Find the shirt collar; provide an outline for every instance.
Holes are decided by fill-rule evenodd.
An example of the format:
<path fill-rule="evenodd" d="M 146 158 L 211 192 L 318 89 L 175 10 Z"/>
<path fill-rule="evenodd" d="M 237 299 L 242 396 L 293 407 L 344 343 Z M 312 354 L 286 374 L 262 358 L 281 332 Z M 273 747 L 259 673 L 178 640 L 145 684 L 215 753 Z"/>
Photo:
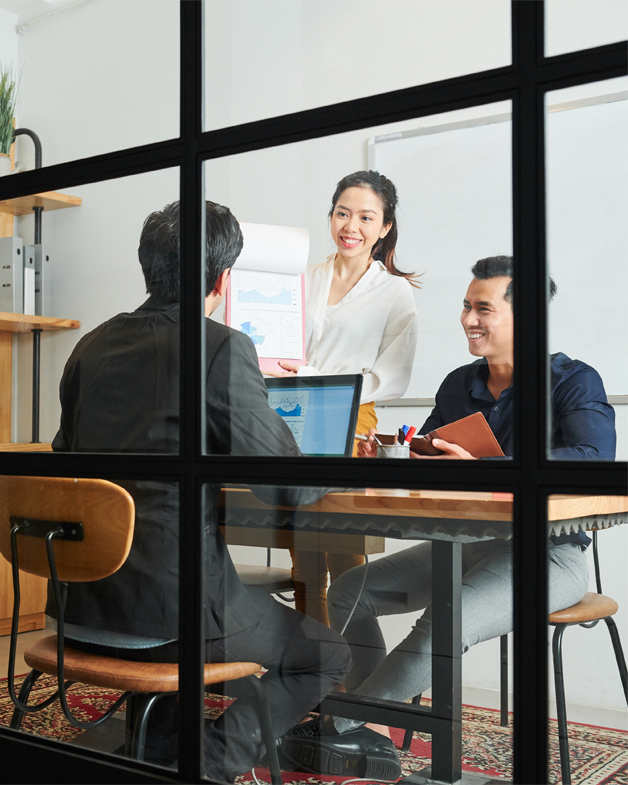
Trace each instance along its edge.
<path fill-rule="evenodd" d="M 486 358 L 482 358 L 472 365 L 477 369 L 472 377 L 469 392 L 470 396 L 476 399 L 484 400 L 492 402 L 495 400 L 487 385 L 488 384 L 489 368 Z M 509 395 L 513 387 L 511 386 L 502 391 L 501 396 Z"/>
<path fill-rule="evenodd" d="M 152 295 L 136 310 L 149 310 L 153 311 L 179 313 L 180 308 L 180 302 L 167 303 L 159 299 L 156 296 Z"/>

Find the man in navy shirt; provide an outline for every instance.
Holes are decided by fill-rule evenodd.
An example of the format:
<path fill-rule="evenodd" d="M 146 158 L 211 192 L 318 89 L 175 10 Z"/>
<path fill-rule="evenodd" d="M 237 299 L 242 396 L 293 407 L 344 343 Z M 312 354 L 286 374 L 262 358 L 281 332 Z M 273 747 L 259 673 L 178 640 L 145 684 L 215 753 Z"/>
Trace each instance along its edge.
<path fill-rule="evenodd" d="M 345 573 L 332 584 L 327 600 L 331 626 L 339 631 L 346 624 L 368 568 L 363 590 L 344 634 L 352 649 L 353 667 L 345 684 L 347 691 L 382 699 L 405 701 L 431 687 L 431 543 L 425 542 Z M 473 277 L 464 299 L 461 321 L 470 353 L 479 359 L 448 374 L 436 396 L 436 405 L 419 433 L 424 434 L 476 412 L 483 412 L 506 457 L 513 454 L 513 368 L 512 257 L 500 256 L 479 260 L 472 269 Z M 551 458 L 564 460 L 583 459 L 615 460 L 614 409 L 608 404 L 601 377 L 592 367 L 559 353 L 551 355 Z M 329 773 L 340 771 L 347 775 L 370 776 L 376 770 L 378 779 L 397 779 L 402 773 L 387 727 L 368 725 L 344 718 L 326 717 L 295 727 L 283 740 L 282 751 L 304 770 Z M 504 539 L 463 544 L 462 627 L 463 652 L 479 642 L 500 636 L 512 630 L 512 544 Z M 590 539 L 582 533 L 549 538 L 549 613 L 573 605 L 583 597 L 588 587 L 588 569 L 585 551 Z M 416 621 L 408 636 L 388 654 L 377 617 L 412 612 Z M 431 460 L 474 459 L 472 455 L 458 445 L 435 439 L 432 444 L 444 452 Z M 373 441 L 361 443 L 360 454 L 366 458 L 375 454 Z M 552 280 L 551 295 L 556 291 Z"/>

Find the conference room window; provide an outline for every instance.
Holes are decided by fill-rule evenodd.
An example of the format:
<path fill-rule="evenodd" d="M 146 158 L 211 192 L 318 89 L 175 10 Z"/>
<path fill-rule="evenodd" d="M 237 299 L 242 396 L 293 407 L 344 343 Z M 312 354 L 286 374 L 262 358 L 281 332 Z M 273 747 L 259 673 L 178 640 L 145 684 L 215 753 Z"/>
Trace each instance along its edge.
<path fill-rule="evenodd" d="M 69 194 L 102 186 L 108 192 L 100 204 L 106 234 L 96 233 L 99 248 L 85 250 L 84 264 L 72 261 L 62 283 L 72 289 L 75 278 L 82 290 L 90 290 L 89 302 L 101 322 L 121 310 L 133 311 L 139 301 L 123 302 L 108 291 L 102 277 L 83 281 L 91 253 L 101 259 L 114 246 L 111 237 L 118 231 L 136 248 L 139 232 L 130 232 L 124 216 L 135 216 L 135 201 L 142 207 L 141 219 L 179 195 L 181 200 L 180 256 L 181 260 L 179 397 L 180 397 L 178 450 L 169 454 L 56 452 L 54 456 L 36 451 L 14 452 L 14 444 L 0 450 L 0 467 L 7 477 L 101 478 L 161 487 L 164 483 L 179 483 L 178 560 L 171 562 L 179 587 L 177 639 L 179 640 L 178 772 L 160 769 L 162 779 L 201 782 L 206 775 L 201 742 L 208 711 L 218 705 L 205 706 L 205 635 L 213 628 L 202 628 L 207 554 L 220 558 L 225 549 L 204 547 L 205 537 L 212 532 L 203 513 L 211 502 L 202 496 L 203 485 L 211 485 L 218 496 L 222 489 L 247 492 L 258 498 L 250 488 L 262 485 L 276 496 L 277 488 L 334 488 L 341 495 L 350 489 L 400 489 L 436 493 L 460 491 L 491 494 L 485 502 L 510 506 L 498 522 L 507 524 L 512 517 L 513 639 L 511 666 L 514 721 L 512 724 L 513 781 L 548 782 L 548 762 L 557 778 L 554 753 L 548 744 L 548 538 L 581 532 L 581 499 L 604 498 L 606 516 L 613 498 L 626 499 L 626 461 L 574 461 L 569 463 L 547 459 L 547 274 L 554 262 L 546 252 L 544 93 L 626 75 L 626 42 L 599 46 L 591 51 L 565 45 L 564 53 L 544 59 L 545 7 L 543 2 L 378 3 L 378 10 L 396 8 L 401 25 L 391 16 L 375 15 L 368 33 L 354 41 L 350 21 L 337 29 L 358 79 L 343 79 L 342 74 L 322 90 L 328 72 L 322 57 L 307 76 L 306 61 L 312 63 L 306 43 L 328 41 L 330 36 L 319 34 L 323 26 L 315 14 L 324 6 L 318 3 L 285 3 L 285 36 L 280 42 L 266 34 L 267 28 L 257 12 L 266 4 L 257 2 L 249 17 L 227 25 L 227 19 L 205 28 L 204 9 L 210 15 L 234 11 L 234 20 L 244 3 L 193 2 L 176 3 L 105 3 L 104 0 L 46 5 L 53 14 L 28 27 L 26 37 L 18 37 L 14 11 L 19 6 L 18 23 L 30 20 L 34 4 L 0 0 L 0 50 L 5 61 L 7 41 L 20 68 L 27 50 L 38 71 L 29 77 L 23 112 L 38 112 L 38 128 L 33 128 L 44 140 L 44 167 L 35 171 L 27 157 L 27 171 L 0 178 L 0 212 L 8 201 L 57 190 Z M 400 460 L 396 458 L 330 458 L 316 453 L 294 460 L 296 448 L 278 455 L 274 445 L 279 433 L 294 440 L 289 424 L 285 422 L 265 441 L 272 422 L 281 417 L 264 400 L 259 416 L 252 408 L 225 407 L 208 429 L 206 381 L 214 383 L 207 349 L 217 349 L 206 339 L 218 330 L 226 331 L 215 309 L 213 321 L 205 319 L 207 292 L 204 226 L 207 198 L 232 209 L 234 220 L 242 221 L 245 254 L 251 226 L 310 230 L 311 242 L 319 243 L 321 261 L 337 249 L 328 234 L 327 212 L 336 183 L 344 174 L 372 165 L 385 169 L 381 156 L 430 139 L 432 158 L 440 166 L 440 147 L 451 152 L 452 163 L 426 192 L 429 209 L 431 201 L 444 209 L 445 218 L 434 223 L 439 235 L 434 259 L 399 258 L 399 269 L 425 273 L 425 284 L 417 293 L 425 306 L 416 310 L 426 316 L 428 303 L 439 303 L 428 295 L 428 262 L 437 273 L 442 249 L 451 250 L 458 240 L 440 193 L 447 193 L 461 222 L 465 215 L 500 217 L 499 227 L 481 224 L 484 235 L 509 234 L 514 265 L 513 311 L 503 298 L 514 332 L 515 385 L 513 387 L 513 460 Z M 6 780 L 48 781 L 52 770 L 68 781 L 154 781 L 156 773 L 151 764 L 0 727 L 0 747 Z M 468 177 L 468 157 L 455 155 L 445 143 L 451 134 L 466 144 L 475 131 L 494 130 L 498 122 L 469 127 L 468 121 L 487 119 L 493 110 L 511 112 L 511 156 L 496 142 L 461 210 L 454 191 Z M 460 355 L 442 356 L 445 340 L 428 329 L 421 335 L 426 355 L 437 354 L 424 363 L 425 377 L 418 382 L 438 380 L 452 369 L 469 362 L 469 338 L 459 324 L 461 297 L 467 291 L 472 261 L 466 259 L 466 247 L 454 249 L 461 258 L 464 280 L 451 278 L 447 291 L 455 298 L 450 346 L 457 346 Z M 246 366 L 255 378 L 255 394 L 264 399 L 264 386 L 255 366 L 260 367 L 256 346 L 267 334 L 252 329 L 227 332 L 234 351 L 221 357 L 236 372 L 236 404 L 243 401 L 247 372 L 237 375 Z M 472 700 L 464 690 L 486 676 L 494 699 L 497 667 L 501 670 L 496 642 L 476 646 L 464 656 L 472 671 L 463 676 L 462 700 Z M 48 413 L 41 409 L 42 436 L 58 420 L 58 380 L 63 370 L 60 355 L 43 352 L 41 397 L 52 402 Z M 403 425 L 417 425 L 405 418 L 421 411 L 427 417 L 434 398 L 398 399 L 404 406 L 378 406 L 379 426 L 394 434 Z M 452 708 L 440 713 L 453 735 L 444 747 L 433 738 L 436 779 L 456 782 L 458 764 L 472 768 L 454 748 Z M 14 395 L 20 395 L 20 439 L 29 437 L 32 378 L 26 349 L 19 359 Z M 72 85 L 72 96 L 89 115 L 92 139 L 83 134 L 80 113 L 69 116 L 67 128 L 56 121 L 65 109 L 50 105 L 58 95 L 66 96 L 65 84 Z M 494 181 L 499 197 L 486 193 L 482 179 L 494 162 L 505 161 L 505 177 L 512 177 L 511 188 Z M 395 513 L 392 518 L 415 518 L 420 497 L 393 495 Z M 302 214 L 307 220 L 305 195 L 313 182 L 321 208 L 311 231 L 308 222 L 287 217 Z M 624 718 L 604 703 L 605 713 L 583 714 L 587 723 L 618 727 Z M 313 512 L 305 506 L 294 509 L 283 491 L 268 505 L 273 515 Z M 178 7 L 180 23 L 169 15 L 168 35 L 179 29 L 181 40 L 170 46 L 159 9 L 174 12 Z M 575 32 L 579 41 L 584 28 L 596 32 L 597 26 L 576 15 L 565 17 L 564 25 L 581 28 Z M 121 112 L 120 126 L 112 127 L 118 116 L 105 83 L 109 73 L 116 84 Z M 567 518 L 555 518 L 546 498 L 567 497 Z M 345 511 L 350 519 L 372 505 L 371 494 L 355 495 L 356 507 Z M 460 511 L 464 501 L 464 521 L 469 513 L 468 499 L 436 499 L 448 511 Z M 600 560 L 607 540 L 613 544 L 625 527 L 616 526 L 600 532 Z M 413 215 L 404 219 L 420 241 L 423 234 L 436 237 Z M 135 253 L 127 260 L 136 277 L 128 292 L 143 294 Z M 608 768 L 614 766 L 612 744 L 598 779 L 619 776 Z M 304 12 L 307 24 L 302 37 L 292 24 L 292 11 Z M 129 187 L 129 205 L 123 192 L 127 181 L 146 178 L 146 193 Z M 73 348 L 72 332 L 42 338 L 42 347 L 57 338 L 68 341 L 66 359 Z M 68 52 L 81 54 L 71 65 L 78 73 L 70 74 L 59 66 Z M 278 198 L 274 183 L 293 185 L 291 167 L 302 179 Z M 288 570 L 290 556 L 273 547 L 271 566 L 278 560 Z M 385 51 L 376 36 L 384 27 L 394 43 Z M 378 706 L 378 721 L 395 726 L 387 707 Z M 500 41 L 490 42 L 489 34 L 497 38 L 508 12 L 511 26 Z M 329 5 L 341 15 L 368 4 Z M 442 299 L 444 312 L 430 315 L 432 324 L 440 325 L 450 311 Z M 111 37 L 111 16 L 128 7 L 129 15 L 119 20 Z M 71 209 L 44 215 L 44 233 L 58 214 L 69 216 Z M 502 194 L 513 215 L 504 223 L 502 205 L 494 203 Z M 30 155 L 30 139 L 19 137 L 18 161 L 23 151 Z M 55 119 L 55 137 L 48 137 L 45 112 Z M 509 255 L 500 246 L 474 255 Z M 489 519 L 480 504 L 478 517 L 468 519 L 483 524 Z M 338 163 L 339 172 L 329 177 L 325 162 Z M 411 503 L 411 516 L 401 516 L 399 504 Z M 124 80 L 111 62 L 111 51 L 124 70 Z M 574 693 L 568 695 L 568 718 L 573 715 Z M 376 77 L 365 72 L 372 62 L 380 69 Z M 179 169 L 178 187 L 167 177 Z M 368 140 L 373 137 L 374 161 L 368 154 Z M 71 247 L 70 231 L 58 238 Z M 142 86 L 138 91 L 131 86 L 134 73 Z M 446 753 L 449 771 L 438 770 Z M 0 400 L 0 411 L 6 416 L 6 395 Z M 408 23 L 410 10 L 422 25 Z M 604 584 L 604 591 L 615 592 L 616 583 Z M 128 414 L 118 423 L 137 424 Z M 166 174 L 167 198 L 159 184 Z M 119 286 L 122 265 L 114 264 Z M 255 551 L 263 563 L 265 545 Z M 249 24 L 259 35 L 243 34 Z M 577 746 L 574 770 L 583 753 Z M 474 33 L 461 41 L 460 29 Z M 38 78 L 46 89 L 34 92 Z M 27 41 L 38 41 L 37 55 Z M 46 362 L 60 363 L 48 373 Z M 81 40 L 80 18 L 85 30 L 85 43 Z M 475 11 L 483 32 L 476 32 Z M 91 313 L 80 314 L 92 326 Z M 146 411 L 155 403 L 146 395 Z M 103 296 L 92 298 L 90 286 Z M 407 42 L 407 57 L 398 51 Z M 81 137 L 74 150 L 69 140 Z M 282 53 L 279 68 L 273 55 Z M 611 682 L 599 679 L 600 690 Z M 229 444 L 221 436 L 235 434 Z M 70 225 L 79 236 L 81 225 Z M 427 754 L 427 739 L 419 740 Z M 473 340 L 483 338 L 479 327 Z M 51 81 L 48 76 L 57 73 L 61 78 Z M 447 664 L 454 671 L 455 656 Z M 443 527 L 440 508 L 437 526 Z"/>
<path fill-rule="evenodd" d="M 427 422 L 429 431 L 476 411 L 432 412 L 438 390 L 450 373 L 471 363 L 486 365 L 491 346 L 479 347 L 476 332 L 490 332 L 480 286 L 488 287 L 512 275 L 512 242 L 511 103 L 504 101 L 209 161 L 204 164 L 205 199 L 228 206 L 240 225 L 243 247 L 224 286 L 224 298 L 210 293 L 211 329 L 206 328 L 206 395 L 229 373 L 233 432 L 229 445 L 211 446 L 221 425 L 207 421 L 205 453 L 280 455 L 276 437 L 260 439 L 256 424 L 264 419 L 246 399 L 242 377 L 253 359 L 265 375 L 270 407 L 282 416 L 303 456 L 346 458 L 358 452 L 353 433 L 365 434 L 374 426 L 392 440 L 404 425 L 419 434 Z M 513 454 L 512 434 L 502 410 L 513 402 L 504 400 L 481 409 L 509 455 Z M 492 296 L 495 308 L 512 321 L 512 308 L 505 286 Z M 352 264 L 362 264 L 367 275 L 352 289 L 345 281 Z M 217 350 L 224 322 L 242 334 Z M 512 344 L 512 323 L 503 342 Z M 502 455 L 499 450 L 474 457 Z"/>
<path fill-rule="evenodd" d="M 3 380 L 9 404 L 2 410 L 4 441 L 15 451 L 38 451 L 53 461 L 49 450 L 78 452 L 178 454 L 179 450 L 179 263 L 174 255 L 170 272 L 163 270 L 164 254 L 152 239 L 166 221 L 177 231 L 179 168 L 171 168 L 67 188 L 60 184 L 58 190 L 46 195 L 44 214 L 32 215 L 33 197 L 12 202 L 19 217 L 10 219 L 12 235 L 0 239 L 3 279 L 1 308 L 17 325 L 17 333 L 1 332 L 8 370 Z M 160 402 L 167 424 L 146 437 L 140 424 L 148 393 Z M 125 421 L 132 411 L 135 428 Z M 4 329 L 16 328 L 10 321 Z M 137 340 L 144 340 L 140 351 Z M 107 390 L 100 383 L 106 378 Z"/>
<path fill-rule="evenodd" d="M 0 477 L 0 549 L 5 590 L 1 598 L 2 651 L 4 679 L 0 699 L 0 726 L 14 735 L 60 742 L 68 750 L 95 751 L 115 756 L 117 762 L 134 757 L 143 745 L 141 728 L 149 717 L 143 760 L 177 770 L 177 694 L 166 689 L 177 676 L 178 640 L 178 525 L 179 489 L 177 481 L 148 482 L 98 478 L 11 476 Z M 57 640 L 64 639 L 64 708 L 57 694 Z M 150 603 L 139 601 L 137 575 Z M 12 613 L 19 633 L 11 634 Z M 159 509 L 159 521 L 155 521 L 154 510 Z"/>
<path fill-rule="evenodd" d="M 628 580 L 626 574 L 626 519 L 626 496 L 550 494 L 547 500 L 548 533 L 554 532 L 549 548 L 548 631 L 549 652 L 548 663 L 548 742 L 550 757 L 550 782 L 565 782 L 571 776 L 574 781 L 584 767 L 594 768 L 597 755 L 611 761 L 617 749 L 625 746 L 625 722 L 628 684 L 624 651 L 628 634 L 628 617 L 624 599 L 628 594 Z M 596 665 L 594 672 L 589 665 L 594 661 Z"/>
<path fill-rule="evenodd" d="M 205 99 L 204 130 L 212 130 L 328 105 L 510 65 L 511 61 L 510 26 L 510 5 L 502 0 L 461 0 L 408 2 L 404 0 L 316 0 L 239 0 L 235 2 L 207 2 L 204 13 L 205 51 Z"/>
<path fill-rule="evenodd" d="M 3 67 L 13 66 L 19 78 L 19 97 L 16 116 L 19 126 L 27 128 L 39 135 L 42 145 L 42 166 L 49 166 L 179 137 L 180 25 L 178 4 L 169 0 L 126 0 L 122 2 L 93 1 L 88 4 L 29 4 L 8 2 L 0 4 L 0 55 Z M 30 171 L 35 165 L 34 147 L 30 139 L 20 135 L 17 145 L 17 159 Z M 151 31 L 138 40 L 138 30 Z"/>
<path fill-rule="evenodd" d="M 628 210 L 628 158 L 625 142 L 628 131 L 628 78 L 624 77 L 550 92 L 546 95 L 547 248 L 549 273 L 558 289 L 548 305 L 550 363 L 555 387 L 551 390 L 550 431 L 556 429 L 561 407 L 569 400 L 573 419 L 588 428 L 589 438 L 570 452 L 571 444 L 549 445 L 549 457 L 560 460 L 626 460 L 628 455 L 628 317 L 625 306 L 628 289 L 628 238 L 625 231 L 625 216 Z M 572 398 L 577 384 L 583 386 L 579 402 Z"/>
<path fill-rule="evenodd" d="M 218 523 L 247 594 L 227 578 L 207 572 L 205 618 L 231 610 L 232 624 L 251 625 L 247 634 L 231 629 L 241 660 L 266 656 L 267 673 L 260 678 L 271 699 L 271 712 L 279 734 L 304 717 L 304 708 L 291 705 L 291 693 L 314 705 L 322 698 L 321 712 L 334 716 L 334 728 L 348 732 L 358 727 L 355 719 L 389 725 L 393 743 L 383 740 L 380 778 L 393 779 L 432 766 L 432 776 L 440 781 L 457 781 L 462 771 L 490 770 L 493 776 L 512 777 L 512 686 L 509 682 L 508 636 L 512 626 L 512 494 L 485 490 L 467 491 L 372 487 L 360 489 L 228 484 L 204 487 L 205 531 Z M 226 684 L 227 700 L 213 693 L 205 698 L 205 714 L 216 717 L 225 712 L 220 728 L 209 731 L 204 760 L 210 775 L 238 754 L 253 764 L 259 755 L 228 735 L 228 729 L 258 722 L 253 713 L 253 695 L 249 692 L 245 706 L 231 705 L 231 697 L 248 695 L 241 683 Z M 280 760 L 290 779 L 339 774 L 365 776 L 366 760 L 341 761 L 329 736 L 329 759 L 312 755 L 308 737 L 300 741 L 288 732 L 280 747 Z M 343 670 L 342 685 L 326 694 L 332 668 Z M 323 695 L 317 695 L 307 674 L 319 669 Z M 256 766 L 256 776 L 269 782 L 268 758 Z M 223 761 L 215 752 L 226 748 L 218 739 L 223 732 L 228 740 Z M 204 541 L 211 560 L 211 534 Z M 352 658 L 352 669 L 345 673 L 348 653 Z M 267 639 L 254 637 L 269 628 Z M 298 617 L 294 607 L 309 618 Z"/>
<path fill-rule="evenodd" d="M 624 0 L 545 0 L 545 56 L 548 57 L 622 41 L 628 37 L 628 3 Z"/>

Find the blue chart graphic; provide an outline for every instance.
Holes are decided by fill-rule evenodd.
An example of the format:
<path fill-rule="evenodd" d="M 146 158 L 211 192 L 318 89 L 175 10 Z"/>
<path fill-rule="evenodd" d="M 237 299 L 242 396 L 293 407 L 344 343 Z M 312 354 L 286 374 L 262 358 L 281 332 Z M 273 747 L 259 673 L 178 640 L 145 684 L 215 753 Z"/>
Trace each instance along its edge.
<path fill-rule="evenodd" d="M 278 414 L 283 417 L 300 417 L 302 413 L 302 408 L 300 405 L 296 405 L 292 410 L 286 410 L 281 407 L 274 409 Z"/>
<path fill-rule="evenodd" d="M 257 328 L 248 321 L 241 324 L 241 331 L 247 335 L 251 338 L 255 345 L 262 345 L 265 339 L 265 335 L 261 335 L 257 332 Z"/>
<path fill-rule="evenodd" d="M 284 288 L 277 294 L 271 294 L 267 295 L 257 290 L 243 291 L 238 291 L 238 301 L 242 303 L 270 304 L 277 305 L 292 305 L 292 291 L 288 288 Z"/>

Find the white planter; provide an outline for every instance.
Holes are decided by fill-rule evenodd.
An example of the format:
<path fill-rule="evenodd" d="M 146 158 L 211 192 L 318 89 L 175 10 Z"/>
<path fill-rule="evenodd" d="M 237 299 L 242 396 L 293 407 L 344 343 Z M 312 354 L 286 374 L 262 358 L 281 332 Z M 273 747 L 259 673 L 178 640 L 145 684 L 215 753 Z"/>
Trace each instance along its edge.
<path fill-rule="evenodd" d="M 10 156 L 4 154 L 0 154 L 0 177 L 10 174 L 11 170 L 11 165 Z"/>

